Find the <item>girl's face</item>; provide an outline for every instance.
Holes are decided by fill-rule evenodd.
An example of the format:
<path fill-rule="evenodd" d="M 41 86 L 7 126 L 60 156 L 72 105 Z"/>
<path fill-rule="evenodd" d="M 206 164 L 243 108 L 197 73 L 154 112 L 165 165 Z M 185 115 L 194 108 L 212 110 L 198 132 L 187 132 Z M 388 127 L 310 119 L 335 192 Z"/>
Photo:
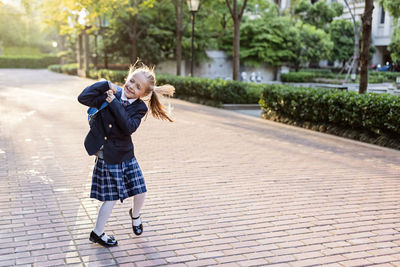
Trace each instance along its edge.
<path fill-rule="evenodd" d="M 123 89 L 124 89 L 125 96 L 129 99 L 141 98 L 147 95 L 146 93 L 147 87 L 147 81 L 143 73 L 141 72 L 137 72 L 128 76 L 128 79 L 127 79 Z"/>

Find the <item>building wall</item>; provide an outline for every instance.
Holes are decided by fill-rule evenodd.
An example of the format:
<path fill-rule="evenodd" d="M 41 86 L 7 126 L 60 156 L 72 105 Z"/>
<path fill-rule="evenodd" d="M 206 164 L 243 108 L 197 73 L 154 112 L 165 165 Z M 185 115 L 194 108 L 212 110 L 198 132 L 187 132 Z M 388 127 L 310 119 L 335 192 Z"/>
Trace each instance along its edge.
<path fill-rule="evenodd" d="M 232 78 L 232 60 L 227 56 L 225 52 L 221 51 L 210 50 L 206 52 L 210 60 L 206 62 L 194 65 L 194 76 L 213 79 L 218 78 L 222 79 L 231 80 Z M 250 79 L 258 80 L 260 82 L 273 81 L 273 73 L 274 69 L 265 65 L 261 65 L 260 67 L 251 67 L 245 66 L 241 61 L 242 65 L 240 69 L 241 73 L 241 77 L 243 77 L 245 81 L 250 81 Z M 157 65 L 156 71 L 160 73 L 167 74 L 176 74 L 176 61 L 172 61 L 163 62 Z M 190 71 L 190 61 L 182 62 L 182 76 L 188 76 Z M 243 75 L 244 71 L 246 73 Z"/>

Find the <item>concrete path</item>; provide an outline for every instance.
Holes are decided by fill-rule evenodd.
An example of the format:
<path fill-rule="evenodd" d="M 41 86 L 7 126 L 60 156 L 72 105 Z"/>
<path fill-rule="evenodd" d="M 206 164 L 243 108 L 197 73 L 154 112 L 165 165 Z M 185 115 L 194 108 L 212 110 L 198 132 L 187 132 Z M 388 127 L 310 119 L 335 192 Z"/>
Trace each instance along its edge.
<path fill-rule="evenodd" d="M 146 178 L 148 193 L 142 216 L 144 223 L 144 234 L 138 238 L 132 233 L 128 211 L 131 205 L 131 200 L 116 204 L 105 232 L 115 235 L 121 245 L 110 250 L 89 242 L 88 236 L 94 225 L 100 203 L 89 198 L 92 170 L 94 158 L 86 155 L 82 143 L 88 129 L 85 107 L 76 102 L 77 94 L 93 80 L 52 73 L 46 70 L 13 70 L 1 69 L 0 74 L 0 237 L 0 266 L 108 266 L 153 266 L 167 264 L 171 266 L 209 266 L 219 264 L 238 266 L 276 265 L 281 266 L 400 266 L 400 152 L 250 117 L 233 112 L 170 99 L 176 119 L 175 123 L 159 122 L 149 117 L 133 136 L 137 158 Z"/>

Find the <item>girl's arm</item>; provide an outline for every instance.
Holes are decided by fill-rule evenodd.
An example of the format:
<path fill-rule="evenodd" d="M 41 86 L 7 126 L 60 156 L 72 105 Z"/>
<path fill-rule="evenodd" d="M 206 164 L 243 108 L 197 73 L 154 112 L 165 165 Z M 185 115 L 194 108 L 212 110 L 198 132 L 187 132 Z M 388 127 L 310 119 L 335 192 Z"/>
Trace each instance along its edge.
<path fill-rule="evenodd" d="M 109 107 L 110 107 L 112 112 L 115 116 L 116 122 L 123 132 L 129 135 L 130 135 L 136 131 L 140 124 L 143 117 L 147 112 L 147 107 L 145 103 L 140 103 L 140 106 L 136 112 L 130 116 L 122 106 L 120 102 L 116 99 L 113 100 L 113 101 L 109 103 Z"/>
<path fill-rule="evenodd" d="M 110 89 L 108 81 L 101 81 L 93 84 L 85 88 L 82 92 L 78 97 L 78 101 L 82 104 L 90 107 L 94 107 L 99 109 L 101 105 L 106 99 L 107 95 L 105 92 Z"/>

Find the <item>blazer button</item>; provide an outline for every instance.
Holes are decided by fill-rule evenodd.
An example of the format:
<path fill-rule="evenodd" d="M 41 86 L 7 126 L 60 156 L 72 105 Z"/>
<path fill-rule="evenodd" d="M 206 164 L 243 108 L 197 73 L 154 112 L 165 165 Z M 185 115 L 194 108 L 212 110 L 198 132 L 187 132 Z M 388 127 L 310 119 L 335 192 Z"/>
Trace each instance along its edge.
<path fill-rule="evenodd" d="M 109 128 L 112 128 L 112 124 L 109 124 Z"/>
<path fill-rule="evenodd" d="M 107 137 L 105 135 L 104 140 L 107 140 Z"/>

